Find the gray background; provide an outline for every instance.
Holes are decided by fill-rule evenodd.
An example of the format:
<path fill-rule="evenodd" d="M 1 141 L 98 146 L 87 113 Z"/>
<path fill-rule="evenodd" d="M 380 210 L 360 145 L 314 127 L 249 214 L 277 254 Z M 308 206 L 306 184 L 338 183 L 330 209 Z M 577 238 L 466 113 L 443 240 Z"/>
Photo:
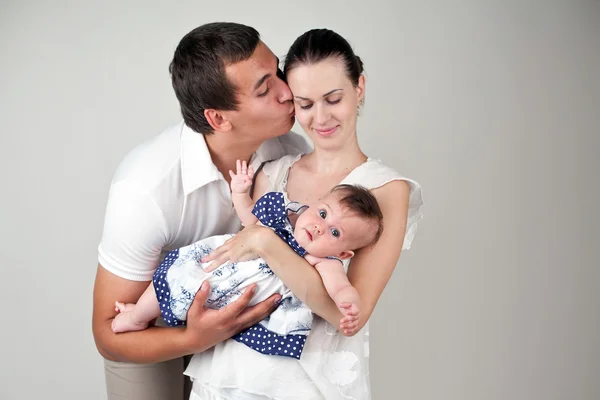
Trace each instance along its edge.
<path fill-rule="evenodd" d="M 0 8 L 0 168 L 3 186 L 0 213 L 2 328 L 0 332 L 0 398 L 102 399 L 105 395 L 102 364 L 91 335 L 91 295 L 108 187 L 116 166 L 130 148 L 180 119 L 167 68 L 176 44 L 185 33 L 205 21 L 230 20 L 254 25 L 275 53 L 282 57 L 295 37 L 313 27 L 330 27 L 348 38 L 364 61 L 367 71 L 367 100 L 358 131 L 365 151 L 422 183 L 427 207 L 412 250 L 404 254 L 373 316 L 371 329 L 373 394 L 375 399 L 600 399 L 600 379 L 599 164 L 596 154 L 600 141 L 600 1 L 459 1 L 306 1 L 296 2 L 266 1 L 191 1 L 63 2 L 2 1 Z"/>

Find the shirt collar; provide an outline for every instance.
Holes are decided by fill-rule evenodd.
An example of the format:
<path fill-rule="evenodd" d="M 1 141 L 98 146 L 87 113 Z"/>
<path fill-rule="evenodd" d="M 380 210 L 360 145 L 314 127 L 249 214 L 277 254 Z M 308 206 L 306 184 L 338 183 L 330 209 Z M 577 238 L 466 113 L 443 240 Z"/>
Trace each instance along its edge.
<path fill-rule="evenodd" d="M 224 180 L 224 177 L 213 163 L 203 134 L 195 132 L 184 123 L 182 123 L 181 142 L 181 166 L 184 195 L 187 195 L 201 187 L 215 181 Z M 263 143 L 251 157 L 250 163 L 256 172 L 263 162 L 282 157 L 285 153 L 284 149 L 278 138 L 272 138 Z"/>
<path fill-rule="evenodd" d="M 181 168 L 184 194 L 187 195 L 199 188 L 209 183 L 224 178 L 213 163 L 203 134 L 195 132 L 184 123 L 182 123 L 181 142 Z"/>

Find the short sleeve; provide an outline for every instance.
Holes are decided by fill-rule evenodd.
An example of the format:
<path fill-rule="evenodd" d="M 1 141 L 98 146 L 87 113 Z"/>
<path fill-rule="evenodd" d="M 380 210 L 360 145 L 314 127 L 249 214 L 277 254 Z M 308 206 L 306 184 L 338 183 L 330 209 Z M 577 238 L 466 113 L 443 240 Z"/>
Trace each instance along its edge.
<path fill-rule="evenodd" d="M 285 221 L 287 218 L 287 212 L 285 206 L 284 195 L 280 192 L 267 192 L 256 201 L 252 211 L 252 214 L 264 225 L 270 227 L 275 227 L 284 225 Z"/>
<path fill-rule="evenodd" d="M 262 169 L 262 171 L 267 178 L 269 183 L 267 191 L 285 191 L 286 181 L 290 167 L 299 159 L 301 158 L 302 154 L 298 154 L 296 155 L 287 155 L 278 159 L 265 163 Z"/>
<path fill-rule="evenodd" d="M 101 242 L 98 247 L 98 261 L 105 269 L 122 278 L 137 281 L 150 281 L 154 271 L 158 264 L 162 249 L 166 241 L 166 224 L 162 211 L 147 195 L 136 193 L 117 183 L 112 186 L 109 195 Z"/>
<path fill-rule="evenodd" d="M 404 178 L 403 180 L 407 182 L 410 190 L 407 221 L 405 236 L 403 246 L 403 250 L 409 250 L 417 230 L 418 223 L 423 217 L 421 210 L 423 203 L 422 190 L 420 185 L 416 181 Z"/>
<path fill-rule="evenodd" d="M 390 182 L 395 180 L 404 181 L 409 185 L 409 198 L 408 211 L 405 236 L 402 249 L 409 250 L 417 230 L 418 223 L 423 217 L 421 210 L 423 205 L 422 190 L 420 184 L 414 180 L 405 177 L 397 172 L 393 169 L 385 165 L 380 160 L 372 159 L 368 159 L 370 160 L 354 170 L 344 179 L 342 183 L 351 184 L 359 184 L 371 190 L 381 187 Z"/>

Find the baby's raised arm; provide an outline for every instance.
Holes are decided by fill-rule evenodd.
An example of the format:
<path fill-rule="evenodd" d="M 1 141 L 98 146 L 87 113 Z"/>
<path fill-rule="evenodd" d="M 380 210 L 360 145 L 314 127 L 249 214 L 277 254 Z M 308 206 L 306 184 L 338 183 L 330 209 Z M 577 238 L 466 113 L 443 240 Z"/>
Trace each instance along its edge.
<path fill-rule="evenodd" d="M 359 319 L 360 315 L 360 297 L 358 292 L 351 284 L 344 270 L 343 265 L 339 260 L 315 257 L 307 254 L 304 258 L 311 264 L 312 264 L 319 273 L 322 279 L 325 288 L 330 296 L 334 301 L 339 309 L 345 316 L 340 322 L 340 326 L 344 322 L 351 322 Z M 347 332 L 343 332 L 350 337 L 355 334 L 358 328 L 357 327 Z"/>
<path fill-rule="evenodd" d="M 249 194 L 254 175 L 254 171 L 252 166 L 247 166 L 246 161 L 237 160 L 236 165 L 236 173 L 230 170 L 229 172 L 231 179 L 230 187 L 232 192 L 232 201 L 235 209 L 243 225 L 246 226 L 258 223 L 258 220 L 252 213 L 254 203 Z"/>

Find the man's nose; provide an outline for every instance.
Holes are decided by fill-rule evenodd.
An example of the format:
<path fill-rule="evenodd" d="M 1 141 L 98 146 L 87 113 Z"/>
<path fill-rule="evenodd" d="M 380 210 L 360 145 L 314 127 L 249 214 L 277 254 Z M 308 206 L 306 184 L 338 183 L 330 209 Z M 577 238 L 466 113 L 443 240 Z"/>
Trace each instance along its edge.
<path fill-rule="evenodd" d="M 278 81 L 279 85 L 279 93 L 278 100 L 280 103 L 284 103 L 292 100 L 293 96 L 291 91 L 288 85 L 283 80 L 279 79 Z"/>

